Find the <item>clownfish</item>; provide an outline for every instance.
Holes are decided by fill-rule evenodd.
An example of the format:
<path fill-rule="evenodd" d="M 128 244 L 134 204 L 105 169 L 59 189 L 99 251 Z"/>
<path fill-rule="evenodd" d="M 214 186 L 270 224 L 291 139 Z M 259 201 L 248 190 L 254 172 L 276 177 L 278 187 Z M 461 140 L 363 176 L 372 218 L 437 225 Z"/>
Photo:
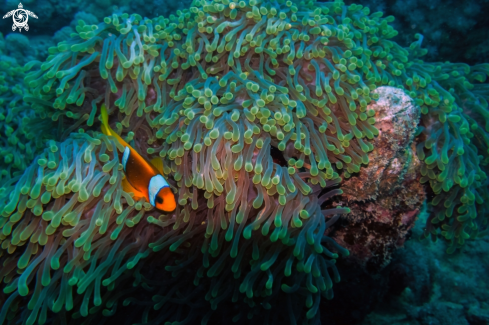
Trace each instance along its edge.
<path fill-rule="evenodd" d="M 124 146 L 124 151 L 122 157 L 122 162 L 125 178 L 123 181 L 123 187 L 125 191 L 134 193 L 136 199 L 143 197 L 153 206 L 159 210 L 167 212 L 173 211 L 176 207 L 175 197 L 171 190 L 167 181 L 162 175 L 163 172 L 161 159 L 154 159 L 151 163 L 145 159 L 116 133 L 110 127 L 108 123 L 108 114 L 104 103 L 101 107 L 101 129 L 104 134 L 108 136 L 112 136 L 116 138 L 118 142 Z"/>

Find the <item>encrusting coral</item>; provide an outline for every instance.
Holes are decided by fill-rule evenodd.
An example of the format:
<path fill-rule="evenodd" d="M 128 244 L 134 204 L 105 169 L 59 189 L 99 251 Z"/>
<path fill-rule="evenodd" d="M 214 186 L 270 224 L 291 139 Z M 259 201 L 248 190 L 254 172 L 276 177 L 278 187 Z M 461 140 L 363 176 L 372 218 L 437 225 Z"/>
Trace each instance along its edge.
<path fill-rule="evenodd" d="M 369 104 L 368 109 L 375 110 L 376 126 L 379 130 L 379 135 L 373 139 L 374 150 L 369 155 L 370 163 L 352 177 L 340 183 L 343 194 L 333 198 L 333 204 L 346 205 L 351 209 L 350 213 L 341 217 L 340 221 L 334 225 L 329 235 L 351 252 L 349 260 L 369 271 L 378 271 L 390 263 L 392 256 L 411 234 L 411 230 L 426 200 L 426 188 L 419 182 L 422 176 L 420 171 L 421 163 L 416 155 L 415 137 L 421 113 L 418 105 L 401 89 L 385 86 L 373 90 L 380 95 L 378 100 Z"/>
<path fill-rule="evenodd" d="M 342 190 L 321 191 L 353 175 L 369 163 L 372 141 L 379 132 L 375 125 L 374 111 L 366 108 L 379 95 L 372 91 L 383 84 L 403 88 L 421 108 L 421 126 L 418 130 L 417 155 L 423 162 L 421 182 L 430 182 L 435 212 L 428 223 L 427 234 L 440 235 L 451 242 L 450 252 L 487 227 L 487 212 L 481 203 L 489 197 L 484 169 L 488 162 L 489 124 L 479 125 L 488 115 L 487 65 L 470 66 L 447 63 L 426 64 L 417 58 L 426 52 L 420 48 L 421 39 L 406 50 L 388 39 L 398 33 L 388 24 L 394 19 L 356 5 L 345 6 L 343 2 L 194 0 L 191 8 L 165 18 L 143 19 L 140 15 L 114 14 L 96 26 L 79 22 L 76 35 L 50 49 L 46 62 L 32 61 L 26 65 L 28 93 L 23 98 L 44 120 L 58 122 L 59 135 L 23 175 L 2 184 L 2 276 L 8 298 L 1 311 L 0 321 L 21 319 L 29 324 L 45 322 L 48 309 L 68 317 L 112 315 L 119 300 L 143 310 L 136 321 L 155 324 L 164 321 L 190 322 L 193 316 L 208 322 L 213 310 L 231 300 L 240 307 L 223 312 L 238 320 L 266 311 L 273 321 L 317 321 L 321 296 L 332 298 L 330 269 L 338 282 L 334 251 L 349 253 L 324 233 L 349 208 L 328 206 L 328 199 Z M 123 177 L 114 141 L 97 132 L 99 108 L 102 102 L 110 109 L 111 125 L 144 156 L 163 158 L 165 177 L 175 180 L 174 189 L 179 206 L 173 215 L 160 215 L 122 190 Z M 272 309 L 279 301 L 289 305 L 287 316 Z M 18 311 L 25 298 L 28 308 Z M 161 265 L 164 280 L 154 265 Z M 113 285 L 128 290 L 113 291 Z M 150 293 L 141 295 L 140 287 Z M 151 301 L 144 298 L 155 293 Z"/>

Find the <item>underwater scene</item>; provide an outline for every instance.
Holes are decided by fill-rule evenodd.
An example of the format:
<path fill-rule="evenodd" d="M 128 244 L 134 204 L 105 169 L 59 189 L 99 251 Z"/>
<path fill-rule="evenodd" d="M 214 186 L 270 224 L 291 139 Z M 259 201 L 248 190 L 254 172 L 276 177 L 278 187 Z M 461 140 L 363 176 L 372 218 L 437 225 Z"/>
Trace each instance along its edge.
<path fill-rule="evenodd" d="M 303 0 L 72 0 L 0 0 L 0 153 L 0 325 L 70 324 L 255 325 L 489 325 L 489 0 L 343 0 L 325 1 Z"/>

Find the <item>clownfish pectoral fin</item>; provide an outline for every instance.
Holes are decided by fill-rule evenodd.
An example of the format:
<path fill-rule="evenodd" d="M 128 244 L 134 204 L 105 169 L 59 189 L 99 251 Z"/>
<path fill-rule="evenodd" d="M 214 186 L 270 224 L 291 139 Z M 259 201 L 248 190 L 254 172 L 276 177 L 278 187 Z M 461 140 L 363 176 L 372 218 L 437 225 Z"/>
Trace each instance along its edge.
<path fill-rule="evenodd" d="M 122 187 L 124 191 L 128 193 L 132 192 L 134 195 L 133 199 L 138 200 L 145 197 L 145 194 L 139 191 L 132 186 L 129 182 L 125 176 L 122 181 Z"/>
<path fill-rule="evenodd" d="M 161 157 L 156 157 L 152 159 L 151 159 L 150 163 L 154 166 L 159 173 L 163 175 L 163 161 Z"/>

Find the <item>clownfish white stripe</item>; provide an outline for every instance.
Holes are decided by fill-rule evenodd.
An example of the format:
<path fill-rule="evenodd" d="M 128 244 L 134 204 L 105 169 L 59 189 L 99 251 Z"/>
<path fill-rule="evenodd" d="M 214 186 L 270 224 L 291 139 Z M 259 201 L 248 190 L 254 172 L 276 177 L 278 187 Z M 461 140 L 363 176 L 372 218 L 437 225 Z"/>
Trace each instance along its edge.
<path fill-rule="evenodd" d="M 130 155 L 130 151 L 129 147 L 125 147 L 125 148 L 122 159 L 122 163 L 124 171 L 125 173 L 126 171 L 126 165 Z"/>
<path fill-rule="evenodd" d="M 161 189 L 167 187 L 169 187 L 169 185 L 162 175 L 157 175 L 152 177 L 149 184 L 148 191 L 150 203 L 153 206 L 155 206 L 155 201 L 156 197 Z"/>

